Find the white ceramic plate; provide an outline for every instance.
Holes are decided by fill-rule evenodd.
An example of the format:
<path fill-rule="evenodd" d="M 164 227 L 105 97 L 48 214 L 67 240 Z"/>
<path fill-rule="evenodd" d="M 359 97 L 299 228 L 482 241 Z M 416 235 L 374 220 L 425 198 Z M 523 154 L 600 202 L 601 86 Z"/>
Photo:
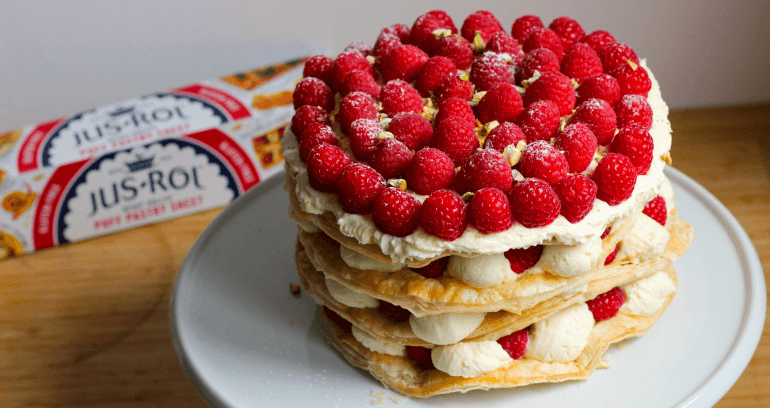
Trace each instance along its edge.
<path fill-rule="evenodd" d="M 181 365 L 198 391 L 213 407 L 334 407 L 367 406 L 385 396 L 383 404 L 400 406 L 517 407 L 573 407 L 591 406 L 656 407 L 704 407 L 713 405 L 729 390 L 745 368 L 758 344 L 764 323 L 766 296 L 764 277 L 759 259 L 749 238 L 730 212 L 702 187 L 677 170 L 668 168 L 666 172 L 673 184 L 681 216 L 693 226 L 698 236 L 690 251 L 676 262 L 679 284 L 677 297 L 659 321 L 646 335 L 626 343 L 622 350 L 611 348 L 608 356 L 609 370 L 598 370 L 588 381 L 538 385 L 518 389 L 446 395 L 425 400 L 413 399 L 400 400 L 400 395 L 384 388 L 366 372 L 352 367 L 325 341 L 319 314 L 311 298 L 306 294 L 298 299 L 290 295 L 290 283 L 298 283 L 293 257 L 297 227 L 287 219 L 288 198 L 281 187 L 282 175 L 271 179 L 234 202 L 213 221 L 189 252 L 176 281 L 171 308 L 171 332 Z"/>

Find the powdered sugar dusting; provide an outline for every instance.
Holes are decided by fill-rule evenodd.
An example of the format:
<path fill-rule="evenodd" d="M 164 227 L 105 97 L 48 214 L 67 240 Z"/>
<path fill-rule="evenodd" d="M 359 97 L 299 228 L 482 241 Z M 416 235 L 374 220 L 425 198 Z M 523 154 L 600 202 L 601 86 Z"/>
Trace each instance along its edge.
<path fill-rule="evenodd" d="M 572 225 L 562 215 L 545 227 L 527 229 L 518 223 L 505 231 L 492 234 L 483 234 L 470 226 L 460 238 L 450 242 L 430 235 L 421 228 L 403 238 L 394 237 L 379 231 L 368 216 L 347 214 L 343 211 L 336 196 L 316 191 L 308 184 L 305 164 L 300 160 L 297 152 L 298 144 L 294 135 L 287 129 L 282 142 L 285 159 L 285 167 L 295 181 L 294 191 L 304 211 L 312 214 L 333 213 L 342 234 L 354 238 L 362 244 L 376 244 L 394 263 L 415 263 L 435 258 L 447 251 L 473 255 L 501 253 L 511 248 L 522 248 L 540 244 L 558 244 L 575 245 L 600 236 L 607 226 L 641 209 L 645 203 L 657 195 L 664 178 L 663 171 L 665 164 L 659 157 L 671 149 L 671 127 L 667 118 L 668 108 L 662 98 L 658 83 L 650 74 L 653 86 L 647 99 L 653 110 L 653 124 L 650 132 L 654 140 L 654 159 L 648 174 L 638 176 L 632 197 L 615 207 L 596 199 L 594 207 L 584 219 Z M 640 64 L 646 68 L 646 63 L 643 59 Z M 425 198 L 414 194 L 419 199 Z"/>

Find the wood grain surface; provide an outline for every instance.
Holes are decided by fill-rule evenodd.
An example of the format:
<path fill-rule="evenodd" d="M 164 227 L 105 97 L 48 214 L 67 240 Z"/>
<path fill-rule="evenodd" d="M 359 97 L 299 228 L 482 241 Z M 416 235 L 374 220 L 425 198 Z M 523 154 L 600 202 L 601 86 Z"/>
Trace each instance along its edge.
<path fill-rule="evenodd" d="M 116 407 L 126 408 L 165 407 L 207 407 L 181 370 L 171 342 L 169 330 L 169 302 L 176 274 L 187 252 L 203 229 L 221 210 L 213 210 L 190 216 L 0 262 L 0 407 Z M 764 268 L 766 281 L 770 282 L 770 107 L 765 105 L 674 111 L 670 117 L 674 131 L 672 154 L 675 166 L 707 188 L 733 212 L 753 241 Z M 760 344 L 747 369 L 716 407 L 770 406 L 770 326 L 766 324 Z"/>

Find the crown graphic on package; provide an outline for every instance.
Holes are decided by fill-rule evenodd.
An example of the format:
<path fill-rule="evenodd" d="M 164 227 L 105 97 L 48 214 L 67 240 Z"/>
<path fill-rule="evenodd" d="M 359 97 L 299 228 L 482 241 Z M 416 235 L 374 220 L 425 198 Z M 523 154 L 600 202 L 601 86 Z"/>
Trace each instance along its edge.
<path fill-rule="evenodd" d="M 130 173 L 137 172 L 143 170 L 149 169 L 153 166 L 153 162 L 155 157 L 153 156 L 147 158 L 143 158 L 138 154 L 136 154 L 137 160 L 132 162 L 125 162 L 125 164 L 128 168 Z"/>

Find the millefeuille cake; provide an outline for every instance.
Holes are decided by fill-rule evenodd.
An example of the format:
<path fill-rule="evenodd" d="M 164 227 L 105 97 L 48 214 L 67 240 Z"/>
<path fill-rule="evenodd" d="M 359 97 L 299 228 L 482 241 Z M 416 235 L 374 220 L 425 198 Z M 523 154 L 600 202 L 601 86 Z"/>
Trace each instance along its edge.
<path fill-rule="evenodd" d="M 575 20 L 560 16 L 546 28 L 538 17 L 529 15 L 514 20 L 510 35 L 490 12 L 477 11 L 466 18 L 459 31 L 446 12 L 435 10 L 418 17 L 411 28 L 399 23 L 383 28 L 373 47 L 357 40 L 334 59 L 319 55 L 309 59 L 292 97 L 296 113 L 282 140 L 290 218 L 299 225 L 295 257 L 302 288 L 322 307 L 332 343 L 351 364 L 367 370 L 386 386 L 410 396 L 426 397 L 435 394 L 588 378 L 602 363 L 602 355 L 612 343 L 645 333 L 675 297 L 677 279 L 672 262 L 686 252 L 695 236 L 691 228 L 676 212 L 671 186 L 662 171 L 670 162 L 671 130 L 659 85 L 644 61 L 605 30 L 587 34 Z"/>

